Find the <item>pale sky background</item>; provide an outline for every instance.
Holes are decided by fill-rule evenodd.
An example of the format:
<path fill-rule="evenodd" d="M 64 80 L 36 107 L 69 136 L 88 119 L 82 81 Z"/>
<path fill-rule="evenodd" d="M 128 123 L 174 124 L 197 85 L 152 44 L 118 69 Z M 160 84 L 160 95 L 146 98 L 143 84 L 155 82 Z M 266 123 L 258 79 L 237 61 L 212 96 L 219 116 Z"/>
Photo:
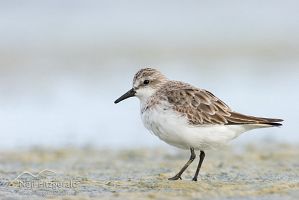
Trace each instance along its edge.
<path fill-rule="evenodd" d="M 241 136 L 235 143 L 258 142 L 269 140 L 298 143 L 299 96 L 298 92 L 299 80 L 299 1 L 266 1 L 152 1 L 78 1 L 54 0 L 36 1 L 0 1 L 0 148 L 8 148 L 38 146 L 92 145 L 98 147 L 132 147 L 165 145 L 143 127 L 139 114 L 139 103 L 137 99 L 131 99 L 114 106 L 113 101 L 131 87 L 133 75 L 140 67 L 151 66 L 159 69 L 170 78 L 188 82 L 211 91 L 238 112 L 265 117 L 279 117 L 286 120 L 282 128 L 264 129 L 250 132 Z"/>

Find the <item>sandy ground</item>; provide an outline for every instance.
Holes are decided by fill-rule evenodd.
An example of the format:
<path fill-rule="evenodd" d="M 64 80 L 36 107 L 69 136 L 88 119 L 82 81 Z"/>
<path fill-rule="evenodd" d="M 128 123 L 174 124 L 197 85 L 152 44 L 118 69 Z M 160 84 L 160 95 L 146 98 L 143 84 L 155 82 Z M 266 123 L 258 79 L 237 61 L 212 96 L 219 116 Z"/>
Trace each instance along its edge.
<path fill-rule="evenodd" d="M 248 200 L 257 199 L 299 199 L 299 146 L 278 144 L 265 144 L 261 145 L 249 145 L 243 148 L 227 148 L 220 151 L 214 151 L 206 152 L 206 158 L 201 171 L 198 182 L 191 181 L 198 160 L 196 160 L 182 176 L 183 180 L 175 181 L 168 181 L 167 178 L 173 176 L 183 165 L 189 157 L 189 152 L 162 148 L 148 149 L 104 150 L 89 148 L 78 149 L 74 148 L 54 149 L 33 148 L 29 150 L 1 151 L 0 156 L 0 198 L 12 200 L 17 199 L 119 199 L 230 199 L 244 199 Z"/>

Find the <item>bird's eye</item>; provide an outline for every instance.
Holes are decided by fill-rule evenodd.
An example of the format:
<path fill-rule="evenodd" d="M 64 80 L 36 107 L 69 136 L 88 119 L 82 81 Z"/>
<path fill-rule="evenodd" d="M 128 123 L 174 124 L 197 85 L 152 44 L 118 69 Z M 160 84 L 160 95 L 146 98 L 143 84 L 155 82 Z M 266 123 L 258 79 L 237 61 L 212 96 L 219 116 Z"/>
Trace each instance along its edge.
<path fill-rule="evenodd" d="M 148 80 L 144 80 L 143 84 L 144 82 L 144 86 L 145 85 L 149 84 L 150 81 Z"/>

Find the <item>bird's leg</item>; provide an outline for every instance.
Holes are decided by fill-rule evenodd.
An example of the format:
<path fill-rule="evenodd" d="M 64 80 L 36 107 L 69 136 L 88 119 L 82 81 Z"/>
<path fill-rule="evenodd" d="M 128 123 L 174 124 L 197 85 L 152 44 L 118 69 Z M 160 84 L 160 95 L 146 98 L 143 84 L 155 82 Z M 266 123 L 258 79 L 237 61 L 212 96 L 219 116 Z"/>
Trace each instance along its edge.
<path fill-rule="evenodd" d="M 190 149 L 191 153 L 190 159 L 189 160 L 179 172 L 179 173 L 174 176 L 174 177 L 167 179 L 170 180 L 175 180 L 182 179 L 181 176 L 183 173 L 193 161 L 196 157 L 196 155 L 194 151 L 194 148 L 191 147 Z"/>
<path fill-rule="evenodd" d="M 197 181 L 197 178 L 202 164 L 205 157 L 205 152 L 204 151 L 200 151 L 200 158 L 197 169 L 194 176 L 192 180 L 195 181 Z"/>

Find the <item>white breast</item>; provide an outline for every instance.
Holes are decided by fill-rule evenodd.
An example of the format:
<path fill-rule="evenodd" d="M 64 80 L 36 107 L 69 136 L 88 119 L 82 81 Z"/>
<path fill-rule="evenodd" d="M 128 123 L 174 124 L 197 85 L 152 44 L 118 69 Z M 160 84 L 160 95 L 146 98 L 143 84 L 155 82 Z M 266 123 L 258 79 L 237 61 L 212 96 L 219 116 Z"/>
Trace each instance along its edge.
<path fill-rule="evenodd" d="M 218 147 L 223 145 L 235 138 L 244 132 L 252 129 L 257 128 L 249 125 L 211 125 L 193 126 L 188 123 L 187 118 L 181 116 L 175 111 L 171 109 L 165 105 L 154 105 L 156 106 L 147 109 L 141 114 L 142 120 L 145 127 L 162 140 L 171 145 L 184 149 L 188 149 L 192 147 L 197 150 L 204 150 Z"/>

